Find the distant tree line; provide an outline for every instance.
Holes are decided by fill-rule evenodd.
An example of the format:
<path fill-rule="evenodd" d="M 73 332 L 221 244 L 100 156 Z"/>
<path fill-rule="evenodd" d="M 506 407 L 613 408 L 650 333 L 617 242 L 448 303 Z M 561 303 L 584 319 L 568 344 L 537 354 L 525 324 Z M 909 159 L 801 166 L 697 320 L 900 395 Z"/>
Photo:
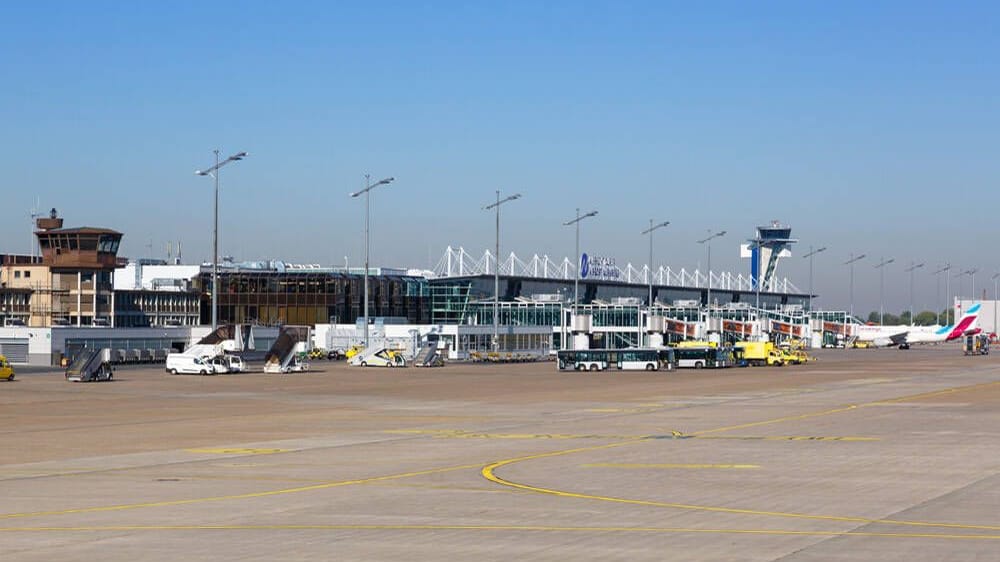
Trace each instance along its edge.
<path fill-rule="evenodd" d="M 908 325 L 912 324 L 920 326 L 927 326 L 936 324 L 940 316 L 940 323 L 944 325 L 954 324 L 954 312 L 950 309 L 945 309 L 939 315 L 932 311 L 923 311 L 916 314 L 912 323 L 909 311 L 905 311 L 898 315 L 887 312 L 883 314 L 883 324 L 888 325 Z M 873 311 L 868 315 L 867 322 L 878 324 L 879 321 L 879 311 Z"/>

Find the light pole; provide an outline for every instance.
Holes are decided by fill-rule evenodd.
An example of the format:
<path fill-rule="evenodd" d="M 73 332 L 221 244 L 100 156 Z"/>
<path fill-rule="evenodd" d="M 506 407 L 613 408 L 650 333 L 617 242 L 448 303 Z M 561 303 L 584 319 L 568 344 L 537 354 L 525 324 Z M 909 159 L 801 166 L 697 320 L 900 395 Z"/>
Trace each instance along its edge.
<path fill-rule="evenodd" d="M 969 273 L 971 277 L 972 291 L 972 297 L 971 299 L 974 304 L 977 298 L 976 296 L 975 275 L 978 271 L 978 268 L 969 269 Z"/>
<path fill-rule="evenodd" d="M 212 326 L 213 332 L 217 327 L 217 317 L 218 273 L 218 233 L 219 211 L 219 169 L 231 162 L 238 161 L 243 159 L 248 156 L 248 152 L 240 152 L 233 155 L 220 162 L 219 157 L 220 151 L 217 149 L 213 151 L 215 158 L 215 164 L 205 170 L 196 170 L 195 174 L 201 176 L 211 176 L 214 180 L 214 216 L 213 239 L 213 259 L 212 282 Z"/>
<path fill-rule="evenodd" d="M 805 258 L 809 258 L 809 310 L 812 311 L 813 285 L 813 256 L 826 250 L 828 247 L 821 247 L 815 250 L 814 251 L 810 245 L 810 251 L 802 257 Z"/>
<path fill-rule="evenodd" d="M 579 223 L 583 220 L 597 215 L 598 211 L 591 211 L 583 215 L 580 214 L 580 209 L 576 207 L 576 218 L 563 223 L 564 226 L 576 225 L 576 237 L 575 255 L 576 263 L 576 274 L 574 282 L 574 291 L 573 312 L 575 318 L 578 304 L 578 288 L 581 272 L 581 259 L 579 246 L 580 230 Z"/>
<path fill-rule="evenodd" d="M 911 266 L 904 271 L 910 273 L 910 324 L 911 326 L 915 325 L 914 316 L 914 271 L 925 266 L 924 262 L 914 265 L 911 259 Z"/>
<path fill-rule="evenodd" d="M 500 209 L 501 205 L 507 202 L 515 200 L 521 197 L 520 193 L 509 196 L 501 201 L 500 196 L 500 190 L 496 190 L 496 202 L 483 207 L 484 210 L 496 209 L 496 218 L 495 273 L 494 278 L 495 284 L 493 312 L 493 325 L 494 329 L 493 340 L 493 350 L 499 353 L 499 330 L 498 317 L 499 309 L 498 305 L 499 301 L 499 285 L 500 231 Z"/>
<path fill-rule="evenodd" d="M 655 225 L 653 223 L 653 219 L 650 219 L 650 227 L 642 232 L 641 234 L 649 236 L 649 261 L 648 280 L 649 288 L 648 305 L 651 313 L 653 305 L 653 282 L 652 278 L 653 258 L 653 232 L 658 229 L 669 225 L 671 221 L 665 221 Z"/>
<path fill-rule="evenodd" d="M 711 247 L 710 240 L 726 235 L 726 231 L 722 231 L 712 234 L 710 229 L 709 232 L 709 236 L 697 242 L 700 244 L 706 244 L 708 254 L 707 256 L 708 260 L 707 294 L 706 293 L 707 306 L 709 311 L 709 315 L 711 315 L 711 289 L 712 285 L 711 276 Z"/>
<path fill-rule="evenodd" d="M 763 239 L 758 232 L 758 236 L 748 240 L 752 245 L 752 258 L 754 261 L 752 265 L 752 284 L 755 291 L 755 302 L 756 314 L 759 318 L 760 312 L 761 273 L 761 251 Z"/>
<path fill-rule="evenodd" d="M 946 281 L 946 307 L 948 311 L 945 321 L 950 324 L 949 318 L 953 317 L 951 304 L 950 281 L 951 276 L 948 272 L 952 269 L 952 265 L 949 262 L 944 269 Z"/>
<path fill-rule="evenodd" d="M 854 263 L 866 257 L 866 254 L 862 254 L 855 257 L 852 252 L 850 259 L 843 264 L 850 266 L 849 302 L 850 304 L 849 313 L 852 319 L 854 315 L 853 304 L 854 282 Z"/>
<path fill-rule="evenodd" d="M 939 268 L 932 273 L 936 278 L 936 288 L 935 301 L 940 297 L 940 273 L 946 273 L 951 267 L 950 263 L 945 265 Z M 940 310 L 937 310 L 936 317 L 936 324 L 940 325 Z M 935 306 L 936 309 L 939 305 L 939 301 Z M 946 274 L 946 278 L 948 277 Z"/>
<path fill-rule="evenodd" d="M 364 338 L 363 345 L 367 348 L 369 344 L 369 285 L 368 281 L 369 273 L 369 248 L 370 194 L 371 190 L 379 186 L 388 184 L 395 180 L 392 176 L 381 180 L 373 184 L 370 183 L 370 174 L 365 174 L 365 179 L 366 187 L 362 190 L 349 194 L 353 199 L 363 194 L 365 195 L 365 254 L 364 277 Z"/>
<path fill-rule="evenodd" d="M 998 277 L 1000 277 L 1000 273 L 995 273 L 991 278 L 994 282 L 994 301 L 992 306 L 994 314 L 993 333 L 996 334 L 998 333 L 997 326 L 997 307 L 998 293 Z"/>
<path fill-rule="evenodd" d="M 963 289 L 961 278 L 967 275 L 971 274 L 971 270 L 965 270 L 957 273 L 954 277 L 959 280 L 959 285 L 955 296 L 959 296 Z M 949 313 L 953 321 L 952 323 L 957 320 L 957 316 L 955 312 L 954 302 L 949 302 Z"/>
<path fill-rule="evenodd" d="M 880 326 L 884 325 L 883 319 L 884 317 L 884 268 L 885 266 L 894 262 L 894 258 L 890 258 L 887 260 L 883 258 L 878 265 L 873 266 L 880 271 L 880 299 L 879 322 Z"/>

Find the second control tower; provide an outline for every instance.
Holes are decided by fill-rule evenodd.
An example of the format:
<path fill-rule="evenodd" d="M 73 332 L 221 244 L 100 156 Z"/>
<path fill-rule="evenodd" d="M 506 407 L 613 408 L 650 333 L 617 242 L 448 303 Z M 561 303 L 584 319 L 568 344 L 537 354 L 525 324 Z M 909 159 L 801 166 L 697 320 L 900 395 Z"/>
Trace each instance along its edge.
<path fill-rule="evenodd" d="M 773 292 L 776 267 L 780 258 L 792 256 L 789 247 L 798 240 L 791 238 L 791 227 L 784 225 L 775 220 L 768 226 L 757 226 L 757 236 L 741 246 L 741 257 L 751 258 L 751 277 L 754 289 L 767 292 Z"/>

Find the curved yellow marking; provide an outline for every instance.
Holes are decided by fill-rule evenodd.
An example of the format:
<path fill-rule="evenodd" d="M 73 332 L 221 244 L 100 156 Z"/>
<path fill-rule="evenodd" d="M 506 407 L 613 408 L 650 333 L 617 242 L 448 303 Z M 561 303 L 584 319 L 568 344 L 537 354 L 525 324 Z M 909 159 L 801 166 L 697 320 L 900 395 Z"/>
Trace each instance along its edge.
<path fill-rule="evenodd" d="M 504 525 L 321 525 L 196 525 L 156 526 L 115 526 L 27 527 L 0 527 L 0 532 L 62 532 L 139 531 L 260 530 L 348 530 L 439 531 L 444 530 L 469 531 L 572 532 L 672 533 L 783 535 L 806 536 L 843 536 L 977 540 L 1000 540 L 1000 535 L 974 534 L 894 533 L 886 533 L 851 531 L 813 531 L 758 529 L 724 529 L 649 527 L 595 527 Z"/>
<path fill-rule="evenodd" d="M 472 464 L 425 470 L 353 480 L 337 481 L 293 488 L 220 496 L 128 504 L 60 510 L 31 512 L 6 514 L 0 514 L 0 519 L 9 519 L 58 515 L 117 511 L 153 507 L 159 507 L 185 505 L 219 501 L 245 499 L 274 496 L 320 490 L 337 487 L 385 481 L 424 475 L 435 474 L 472 468 L 479 468 L 481 464 Z"/>
<path fill-rule="evenodd" d="M 632 499 L 570 492 L 514 482 L 502 478 L 494 474 L 497 468 L 520 462 L 610 447 L 602 446 L 546 453 L 504 460 L 483 467 L 481 473 L 486 479 L 498 484 L 528 491 L 562 497 L 595 500 L 626 504 L 723 513 L 765 516 L 873 524 L 871 523 L 911 526 L 987 530 L 1000 530 L 1000 526 L 925 522 L 822 515 L 721 507 Z M 612 447 L 635 443 L 636 441 L 611 444 Z"/>
<path fill-rule="evenodd" d="M 617 503 L 688 510 L 814 520 L 924 527 L 934 527 L 975 530 L 1000 530 L 1000 526 L 945 523 L 821 515 L 733 508 L 632 499 L 571 492 L 519 483 L 504 479 L 496 475 L 496 470 L 501 467 L 521 462 L 644 442 L 650 439 L 642 438 L 613 444 L 557 451 L 502 460 L 482 467 L 481 475 L 488 480 L 501 485 L 532 492 L 563 497 L 603 501 Z M 845 412 L 868 406 L 889 403 L 894 403 L 977 389 L 1000 384 L 1000 380 L 994 382 L 960 387 L 861 404 L 855 404 L 823 411 L 784 417 L 694 432 L 688 435 L 695 436 L 829 415 Z"/>

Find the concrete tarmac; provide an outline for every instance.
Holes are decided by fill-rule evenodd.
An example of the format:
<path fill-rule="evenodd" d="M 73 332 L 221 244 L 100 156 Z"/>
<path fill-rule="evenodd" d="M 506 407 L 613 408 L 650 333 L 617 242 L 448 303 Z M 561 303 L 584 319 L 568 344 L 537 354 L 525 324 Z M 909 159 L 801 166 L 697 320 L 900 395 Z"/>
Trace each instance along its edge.
<path fill-rule="evenodd" d="M 650 373 L 558 373 L 553 363 L 494 365 L 450 364 L 444 368 L 364 369 L 320 361 L 308 373 L 284 375 L 171 376 L 156 367 L 119 370 L 113 383 L 68 384 L 59 373 L 26 374 L 0 386 L 0 560 L 9 561 L 407 560 L 721 560 L 766 561 L 897 560 L 1000 560 L 1000 361 L 992 357 L 964 357 L 956 344 L 908 350 L 822 350 L 817 362 L 801 366 Z"/>

